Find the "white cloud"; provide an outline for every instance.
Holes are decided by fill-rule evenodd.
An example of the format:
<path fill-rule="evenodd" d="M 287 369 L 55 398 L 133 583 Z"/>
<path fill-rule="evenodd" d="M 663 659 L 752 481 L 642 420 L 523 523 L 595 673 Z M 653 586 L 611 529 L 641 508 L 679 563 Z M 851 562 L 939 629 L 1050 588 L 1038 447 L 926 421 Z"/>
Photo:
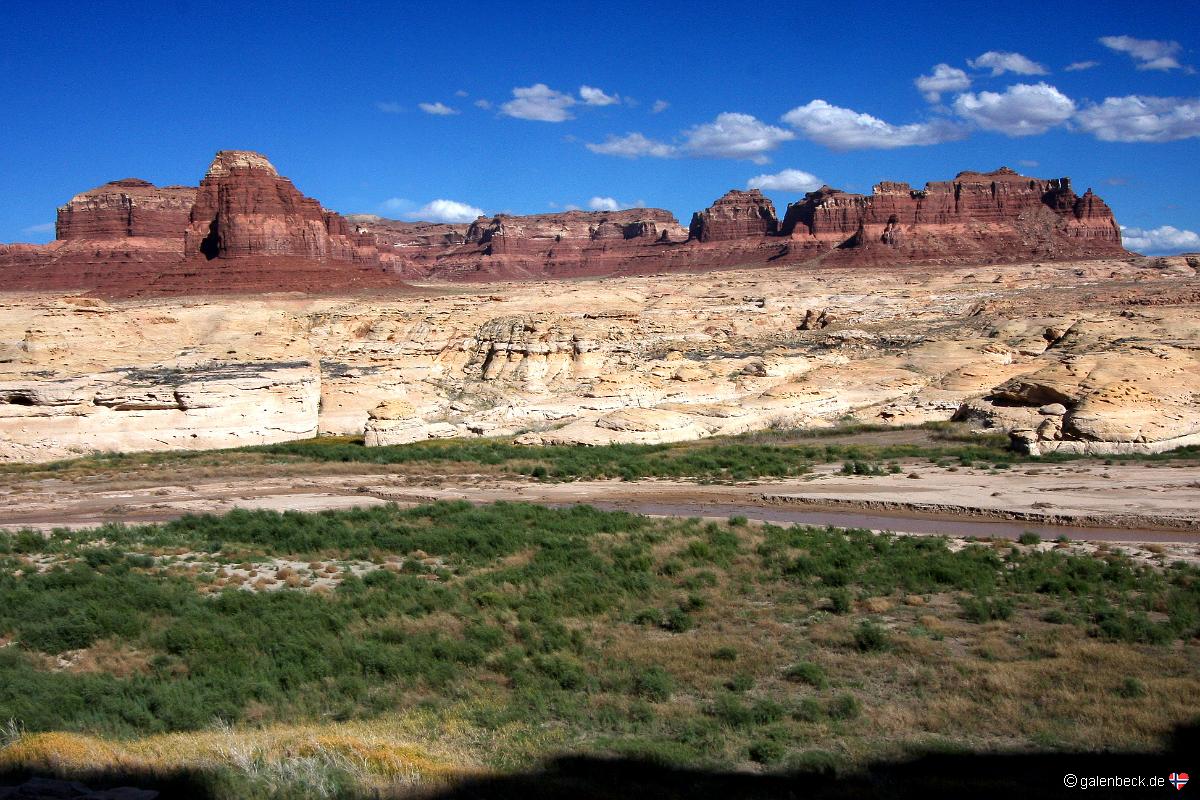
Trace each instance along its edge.
<path fill-rule="evenodd" d="M 418 209 L 405 214 L 409 219 L 416 220 L 448 223 L 457 222 L 461 223 L 474 221 L 477 217 L 484 216 L 484 210 L 465 203 L 444 199 L 435 199 Z"/>
<path fill-rule="evenodd" d="M 768 159 L 765 154 L 774 149 L 781 143 L 795 138 L 795 134 L 784 129 L 766 124 L 747 114 L 726 112 L 718 115 L 714 121 L 694 126 L 683 133 L 685 141 L 681 148 L 690 155 L 704 157 L 747 159 L 755 163 L 766 163 Z"/>
<path fill-rule="evenodd" d="M 588 205 L 589 208 L 596 211 L 616 211 L 627 206 L 621 203 L 614 198 L 608 197 L 594 196 L 589 200 Z"/>
<path fill-rule="evenodd" d="M 599 154 L 610 155 L 628 158 L 649 157 L 667 158 L 678 155 L 678 151 L 675 146 L 651 139 L 638 132 L 632 132 L 622 136 L 609 135 L 603 143 L 589 143 L 585 146 L 591 151 Z"/>
<path fill-rule="evenodd" d="M 48 223 L 38 224 L 26 227 L 22 232 L 26 234 L 37 234 L 56 233 L 56 225 L 53 221 Z"/>
<path fill-rule="evenodd" d="M 1027 159 L 1022 159 L 1018 161 L 1019 165 L 1026 168 L 1035 168 L 1039 166 L 1039 162 L 1035 160 Z"/>
<path fill-rule="evenodd" d="M 529 87 L 515 87 L 512 91 L 514 99 L 501 104 L 501 114 L 520 119 L 549 122 L 561 122 L 574 118 L 569 109 L 577 103 L 573 96 L 552 89 L 545 84 L 539 83 Z"/>
<path fill-rule="evenodd" d="M 1079 111 L 1075 119 L 1079 128 L 1103 141 L 1118 142 L 1167 142 L 1200 136 L 1200 98 L 1177 98 L 1129 95 L 1125 97 L 1109 97 L 1099 104 L 1092 104 Z"/>
<path fill-rule="evenodd" d="M 660 113 L 670 106 L 669 102 L 658 98 L 653 104 L 650 110 L 652 114 L 656 114 Z"/>
<path fill-rule="evenodd" d="M 1023 75 L 1043 75 L 1048 74 L 1048 70 L 1042 65 L 1033 61 L 1020 53 L 996 51 L 988 51 L 973 59 L 968 59 L 969 66 L 976 69 L 991 69 L 991 76 L 998 76 L 1007 72 Z"/>
<path fill-rule="evenodd" d="M 1097 66 L 1099 66 L 1100 62 L 1093 60 L 1081 61 L 1073 62 L 1065 67 L 1065 71 L 1081 71 L 1091 69 Z"/>
<path fill-rule="evenodd" d="M 820 187 L 823 182 L 812 174 L 801 170 L 788 168 L 774 174 L 764 174 L 752 177 L 747 183 L 747 189 L 756 188 L 769 191 L 806 192 L 812 191 Z"/>
<path fill-rule="evenodd" d="M 479 99 L 474 102 L 474 106 L 484 110 L 488 110 L 492 108 L 492 103 L 485 99 Z"/>
<path fill-rule="evenodd" d="M 398 103 L 391 101 L 377 101 L 374 105 L 377 110 L 384 113 L 394 114 L 398 114 L 404 111 L 403 107 Z"/>
<path fill-rule="evenodd" d="M 582 85 L 579 90 L 579 96 L 585 104 L 595 106 L 604 106 L 616 104 L 620 102 L 620 97 L 617 95 L 609 95 L 598 88 Z"/>
<path fill-rule="evenodd" d="M 836 150 L 873 149 L 891 149 L 900 147 L 930 145 L 962 138 L 966 134 L 961 126 L 942 121 L 895 126 L 871 115 L 832 105 L 824 100 L 818 99 L 790 111 L 781 118 L 808 139 Z"/>
<path fill-rule="evenodd" d="M 1152 229 L 1121 226 L 1124 244 L 1128 249 L 1149 254 L 1162 254 L 1195 251 L 1200 251 L 1200 234 L 1190 230 L 1181 230 L 1168 225 Z"/>
<path fill-rule="evenodd" d="M 464 90 L 460 89 L 455 91 L 455 96 L 461 98 L 465 98 L 469 96 L 468 92 Z"/>
<path fill-rule="evenodd" d="M 1018 84 L 1010 86 L 1002 93 L 991 92 L 969 93 L 961 95 L 955 100 L 954 109 L 959 115 L 973 122 L 983 129 L 1000 132 L 1010 136 L 1024 136 L 1044 133 L 1050 128 L 1071 118 L 1075 111 L 1075 102 L 1055 88 L 1043 82 L 1036 84 Z"/>
<path fill-rule="evenodd" d="M 461 112 L 440 102 L 431 103 L 425 102 L 417 104 L 420 110 L 428 114 L 440 116 L 457 115 Z"/>
<path fill-rule="evenodd" d="M 963 91 L 971 86 L 971 78 L 962 70 L 944 63 L 939 63 L 933 69 L 932 74 L 920 76 L 913 81 L 928 102 L 935 103 L 940 101 L 941 93 Z"/>
<path fill-rule="evenodd" d="M 413 208 L 415 204 L 406 198 L 394 197 L 386 200 L 381 204 L 382 210 L 387 213 L 398 214 L 404 213 L 409 211 Z"/>
<path fill-rule="evenodd" d="M 1101 44 L 1112 50 L 1125 53 L 1138 62 L 1137 69 L 1144 70 L 1168 70 L 1182 67 L 1176 56 L 1182 51 L 1181 43 L 1174 41 L 1146 40 L 1122 35 L 1124 36 L 1106 36 L 1099 39 Z"/>

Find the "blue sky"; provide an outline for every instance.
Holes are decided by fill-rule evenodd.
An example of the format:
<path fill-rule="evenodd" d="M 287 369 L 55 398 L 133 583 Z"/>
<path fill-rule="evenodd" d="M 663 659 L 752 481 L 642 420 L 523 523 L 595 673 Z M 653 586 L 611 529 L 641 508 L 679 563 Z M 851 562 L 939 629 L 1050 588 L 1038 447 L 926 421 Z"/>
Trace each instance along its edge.
<path fill-rule="evenodd" d="M 1138 246 L 1153 251 L 1200 250 L 1200 47 L 1195 2 L 1052 4 L 1014 0 L 1004 3 L 653 3 L 222 3 L 132 0 L 72 5 L 12 4 L 0 33 L 4 124 L 0 130 L 0 241 L 49 241 L 56 207 L 79 191 L 122 177 L 195 185 L 217 149 L 259 149 L 303 191 L 338 211 L 452 219 L 480 211 L 521 213 L 640 204 L 668 208 L 683 220 L 730 188 L 761 184 L 780 209 L 820 181 L 858 192 L 885 178 L 922 183 L 1004 165 L 1041 177 L 1071 175 L 1079 192 L 1090 186 L 1110 203 Z"/>

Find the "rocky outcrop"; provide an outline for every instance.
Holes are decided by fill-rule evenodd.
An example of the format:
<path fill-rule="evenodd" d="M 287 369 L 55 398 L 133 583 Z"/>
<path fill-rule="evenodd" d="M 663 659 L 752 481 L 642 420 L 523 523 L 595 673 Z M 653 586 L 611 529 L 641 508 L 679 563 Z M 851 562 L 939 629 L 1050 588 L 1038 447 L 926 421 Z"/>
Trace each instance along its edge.
<path fill-rule="evenodd" d="M 480 218 L 468 225 L 408 223 L 360 215 L 351 218 L 359 230 L 372 236 L 377 247 L 406 274 L 463 280 L 474 280 L 607 275 L 656 269 L 672 250 L 672 245 L 686 241 L 687 233 L 671 213 L 661 209 L 639 208 L 620 211 L 589 212 L 577 211 L 525 216 L 504 214 Z"/>
<path fill-rule="evenodd" d="M 926 183 L 924 190 L 914 190 L 907 183 L 884 182 L 875 186 L 870 196 L 847 193 L 826 186 L 789 205 L 780 232 L 789 239 L 793 257 L 824 251 L 835 251 L 835 263 L 991 263 L 1016 260 L 1083 258 L 1124 255 L 1119 229 L 1109 207 L 1089 189 L 1081 197 L 1075 194 L 1068 179 L 1032 179 L 1003 167 L 990 173 L 962 172 L 952 181 Z"/>
<path fill-rule="evenodd" d="M 159 450 L 234 446 L 328 433 L 362 435 L 374 446 L 449 436 L 506 436 L 528 443 L 664 442 L 778 427 L 820 427 L 847 416 L 874 424 L 913 424 L 957 416 L 983 429 L 1031 431 L 1040 448 L 1166 447 L 1200 434 L 1200 321 L 1192 297 L 1196 275 L 1124 259 L 1053 265 L 888 270 L 788 266 L 717 273 L 505 284 L 483 292 L 446 289 L 387 298 L 306 297 L 123 300 L 15 295 L 0 296 L 0 460 L 48 460 L 96 450 Z M 1164 301 L 1158 305 L 1130 305 L 1148 298 Z"/>
<path fill-rule="evenodd" d="M 358 231 L 340 215 L 322 208 L 317 201 L 302 195 L 263 155 L 246 151 L 219 151 L 199 188 L 175 186 L 159 187 L 134 177 L 116 181 L 75 196 L 58 211 L 57 239 L 49 245 L 0 247 L 0 277 L 8 289 L 86 289 L 108 296 L 273 291 L 338 291 L 403 285 L 370 236 Z"/>
<path fill-rule="evenodd" d="M 259 154 L 243 151 L 220 151 L 216 156 L 198 189 L 185 234 L 184 251 L 190 257 L 202 256 L 207 259 L 247 259 L 291 257 L 321 262 L 341 262 L 379 265 L 380 259 L 372 237 L 359 233 L 340 215 L 322 208 L 319 202 L 300 193 L 289 180 L 280 176 L 268 160 Z"/>
<path fill-rule="evenodd" d="M 157 187 L 146 181 L 134 177 L 108 183 L 74 197 L 58 210 L 55 238 L 62 241 L 86 240 L 91 241 L 118 240 L 128 238 L 151 238 L 176 241 L 187 224 L 196 196 L 196 188 L 177 186 Z M 175 257 L 182 257 L 182 248 L 172 247 Z"/>
<path fill-rule="evenodd" d="M 726 241 L 772 235 L 777 232 L 778 222 L 773 204 L 757 188 L 746 191 L 730 190 L 706 209 L 693 215 L 689 230 L 690 237 L 700 242 Z"/>
<path fill-rule="evenodd" d="M 404 277 L 475 281 L 626 275 L 785 263 L 799 265 L 818 260 L 833 265 L 963 264 L 1126 256 L 1112 212 L 1091 190 L 1076 196 L 1068 179 L 1033 179 L 1004 168 L 988 173 L 962 172 L 952 181 L 934 182 L 917 191 L 904 183 L 882 182 L 869 197 L 825 187 L 790 205 L 781 224 L 770 201 L 757 190 L 732 190 L 693 216 L 686 230 L 669 211 L 654 208 L 527 215 L 501 214 L 458 224 L 396 221 L 372 215 L 341 216 L 302 194 L 260 153 L 221 150 L 198 187 L 158 187 L 131 177 L 78 195 L 59 211 L 58 239 L 49 245 L 0 245 L 0 278 L 13 289 L 82 289 L 113 296 L 273 291 L 337 292 L 400 286 Z"/>

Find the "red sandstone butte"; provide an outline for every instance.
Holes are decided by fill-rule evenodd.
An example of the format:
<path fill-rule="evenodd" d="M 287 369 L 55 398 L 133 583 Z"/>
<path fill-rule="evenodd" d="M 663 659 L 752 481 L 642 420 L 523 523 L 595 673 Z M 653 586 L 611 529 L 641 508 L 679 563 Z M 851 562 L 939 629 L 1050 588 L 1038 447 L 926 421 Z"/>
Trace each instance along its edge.
<path fill-rule="evenodd" d="M 359 289 L 405 286 L 403 278 L 479 281 L 621 275 L 776 264 L 800 265 L 819 258 L 824 265 L 887 266 L 987 263 L 1127 256 L 1111 209 L 1089 190 L 1077 196 L 1068 179 L 1026 178 L 1004 167 L 989 173 L 968 172 L 914 190 L 907 183 L 881 182 L 866 196 L 824 187 L 789 205 L 781 223 L 771 202 L 757 190 L 732 190 L 693 216 L 686 230 L 670 212 L 657 208 L 482 217 L 471 223 L 402 222 L 365 214 L 343 217 L 300 193 L 263 155 L 247 151 L 220 151 L 198 187 L 158 187 L 131 177 L 77 195 L 59 210 L 56 241 L 48 245 L 0 245 L 0 286 L 9 289 L 87 290 L 110 295 L 285 291 L 336 293 Z"/>
<path fill-rule="evenodd" d="M 15 245 L 0 248 L 0 276 L 6 289 L 88 290 L 111 296 L 190 294 L 203 292 L 338 291 L 404 284 L 381 258 L 372 238 L 355 230 L 345 219 L 303 195 L 260 154 L 244 151 L 219 151 L 199 187 L 159 187 L 134 177 L 116 181 L 75 196 L 58 210 L 57 241 L 45 246 Z"/>

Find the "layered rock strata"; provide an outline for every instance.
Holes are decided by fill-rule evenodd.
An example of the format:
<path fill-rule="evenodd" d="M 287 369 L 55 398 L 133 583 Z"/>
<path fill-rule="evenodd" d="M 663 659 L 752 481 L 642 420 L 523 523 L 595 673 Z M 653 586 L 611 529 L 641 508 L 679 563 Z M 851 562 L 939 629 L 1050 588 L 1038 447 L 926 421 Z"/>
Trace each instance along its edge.
<path fill-rule="evenodd" d="M 0 277 L 10 289 L 86 289 L 103 295 L 192 294 L 281 290 L 332 293 L 363 288 L 399 287 L 403 278 L 476 281 L 628 275 L 783 263 L 852 266 L 949 265 L 1125 256 L 1112 210 L 1089 190 L 1077 196 L 1068 179 L 1032 179 L 1004 168 L 989 173 L 961 172 L 953 181 L 931 182 L 919 190 L 895 181 L 877 184 L 871 195 L 852 194 L 825 187 L 790 205 L 781 223 L 773 206 L 758 190 L 728 192 L 682 227 L 670 212 L 654 208 L 516 216 L 503 214 L 458 224 L 396 221 L 369 215 L 340 216 L 300 193 L 263 155 L 244 151 L 220 151 L 198 188 L 154 186 L 138 179 L 124 179 L 78 195 L 59 211 L 58 239 L 50 245 L 0 245 Z"/>
<path fill-rule="evenodd" d="M 1043 450 L 1170 447 L 1200 433 L 1200 280 L 1185 259 L 1112 259 L 1064 264 L 895 270 L 785 267 L 688 275 L 612 278 L 602 282 L 544 281 L 390 298 L 296 297 L 119 301 L 57 296 L 0 295 L 0 459 L 45 460 L 91 451 L 218 447 L 304 437 L 315 432 L 363 435 L 372 446 L 451 436 L 504 436 L 528 443 L 664 442 L 777 427 L 829 425 L 847 415 L 868 423 L 907 424 L 958 417 L 983 430 L 1029 432 Z"/>
<path fill-rule="evenodd" d="M 160 188 L 134 177 L 116 181 L 77 195 L 58 210 L 57 239 L 47 246 L 18 245 L 0 248 L 0 276 L 8 289 L 79 289 L 115 296 L 147 294 L 189 294 L 231 291 L 334 291 L 403 284 L 375 247 L 373 237 L 360 233 L 340 215 L 322 208 L 317 201 L 304 196 L 260 154 L 243 151 L 219 151 L 199 188 L 172 186 Z"/>

